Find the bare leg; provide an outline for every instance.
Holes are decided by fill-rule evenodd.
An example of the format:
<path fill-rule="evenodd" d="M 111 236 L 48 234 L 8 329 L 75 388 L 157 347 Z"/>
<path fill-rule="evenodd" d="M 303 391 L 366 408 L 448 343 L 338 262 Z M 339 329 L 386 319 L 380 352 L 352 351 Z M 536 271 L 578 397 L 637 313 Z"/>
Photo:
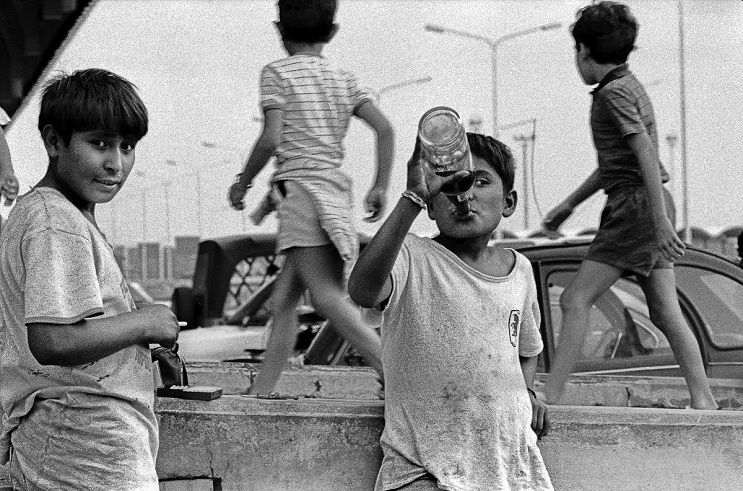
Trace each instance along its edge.
<path fill-rule="evenodd" d="M 277 278 L 272 295 L 273 315 L 273 323 L 267 344 L 264 358 L 254 384 L 249 389 L 249 394 L 267 394 L 274 390 L 282 372 L 287 366 L 295 344 L 298 330 L 296 309 L 304 291 L 304 285 L 300 278 L 297 263 L 297 254 L 298 248 L 288 249 L 284 264 Z"/>
<path fill-rule="evenodd" d="M 691 398 L 691 407 L 697 409 L 717 409 L 717 404 L 711 391 L 704 367 L 698 343 L 682 314 L 679 304 L 676 290 L 675 273 L 673 269 L 657 269 L 652 271 L 648 278 L 638 277 L 639 282 L 647 299 L 650 316 L 652 321 L 666 337 L 684 376 Z"/>
<path fill-rule="evenodd" d="M 332 322 L 333 326 L 347 339 L 349 343 L 361 352 L 367 362 L 371 365 L 381 374 L 382 370 L 381 357 L 381 340 L 378 334 L 363 320 L 358 306 L 352 302 L 343 285 L 343 261 L 333 245 L 298 248 L 297 263 L 302 280 L 310 292 L 314 308 L 323 316 Z"/>
<path fill-rule="evenodd" d="M 562 313 L 562 323 L 559 341 L 554 362 L 551 368 L 549 377 L 545 385 L 545 395 L 548 403 L 553 404 L 558 403 L 563 393 L 565 384 L 569 377 L 583 347 L 588 329 L 589 315 L 590 309 L 597 299 L 612 286 L 621 275 L 622 271 L 612 266 L 584 259 L 575 277 L 562 294 L 560 301 Z"/>

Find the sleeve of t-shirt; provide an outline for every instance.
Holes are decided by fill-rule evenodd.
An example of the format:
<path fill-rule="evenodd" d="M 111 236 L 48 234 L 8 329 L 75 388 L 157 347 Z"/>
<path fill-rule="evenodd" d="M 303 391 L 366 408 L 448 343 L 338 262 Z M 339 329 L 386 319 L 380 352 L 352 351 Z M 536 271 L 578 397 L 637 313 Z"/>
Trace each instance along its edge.
<path fill-rule="evenodd" d="M 403 242 L 392 269 L 390 276 L 392 283 L 392 288 L 389 299 L 383 309 L 387 318 L 396 312 L 401 302 L 402 297 L 409 274 L 411 254 L 408 237 Z"/>
<path fill-rule="evenodd" d="M 635 98 L 624 85 L 609 85 L 602 93 L 603 100 L 608 110 L 610 117 L 623 137 L 633 134 L 646 133 L 646 128 L 642 121 L 635 102 Z"/>
<path fill-rule="evenodd" d="M 364 102 L 374 102 L 375 98 L 373 91 L 369 88 L 361 85 L 357 77 L 353 73 L 347 72 L 347 76 L 349 91 L 354 108 L 359 108 Z"/>
<path fill-rule="evenodd" d="M 88 239 L 76 234 L 48 228 L 24 240 L 22 252 L 26 275 L 24 288 L 25 308 L 25 323 L 37 322 L 59 324 L 72 324 L 85 318 L 103 313 L 103 304 L 95 267 L 92 245 Z"/>
<path fill-rule="evenodd" d="M 271 109 L 282 109 L 286 103 L 286 97 L 283 80 L 280 74 L 272 66 L 266 66 L 261 70 L 260 83 L 260 104 L 261 108 L 264 112 Z"/>
<path fill-rule="evenodd" d="M 537 355 L 543 351 L 543 343 L 540 332 L 541 315 L 537 298 L 536 286 L 532 270 L 530 265 L 527 260 L 527 265 L 524 267 L 527 291 L 526 300 L 524 307 L 519 340 L 519 355 L 522 357 L 532 357 Z"/>

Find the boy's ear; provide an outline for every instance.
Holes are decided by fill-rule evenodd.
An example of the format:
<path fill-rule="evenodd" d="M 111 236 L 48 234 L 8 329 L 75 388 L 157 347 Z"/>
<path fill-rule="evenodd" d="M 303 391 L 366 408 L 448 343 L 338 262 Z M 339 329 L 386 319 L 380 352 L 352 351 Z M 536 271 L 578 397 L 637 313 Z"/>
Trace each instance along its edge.
<path fill-rule="evenodd" d="M 58 134 L 52 125 L 46 124 L 42 129 L 41 133 L 43 142 L 49 157 L 53 158 L 58 156 L 62 145 L 64 144 L 62 137 Z"/>
<path fill-rule="evenodd" d="M 578 44 L 577 51 L 582 60 L 586 60 L 590 58 L 590 51 L 588 47 L 583 43 L 579 42 Z"/>
<path fill-rule="evenodd" d="M 511 216 L 515 211 L 517 204 L 518 198 L 516 190 L 512 189 L 504 195 L 504 207 L 502 211 L 502 216 L 507 217 Z"/>

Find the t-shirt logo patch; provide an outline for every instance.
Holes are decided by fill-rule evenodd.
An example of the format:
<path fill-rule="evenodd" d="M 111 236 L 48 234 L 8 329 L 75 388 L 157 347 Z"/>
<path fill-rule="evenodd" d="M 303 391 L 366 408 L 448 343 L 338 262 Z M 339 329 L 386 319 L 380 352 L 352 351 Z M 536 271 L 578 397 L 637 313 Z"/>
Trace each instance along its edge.
<path fill-rule="evenodd" d="M 509 338 L 512 346 L 516 347 L 517 343 L 518 331 L 520 323 L 520 310 L 512 310 L 510 313 L 508 326 L 509 334 Z"/>

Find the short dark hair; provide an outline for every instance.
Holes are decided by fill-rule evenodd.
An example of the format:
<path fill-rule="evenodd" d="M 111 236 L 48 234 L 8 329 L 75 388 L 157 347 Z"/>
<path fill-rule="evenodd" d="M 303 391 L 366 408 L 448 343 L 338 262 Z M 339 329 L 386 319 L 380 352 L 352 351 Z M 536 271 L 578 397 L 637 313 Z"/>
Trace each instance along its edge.
<path fill-rule="evenodd" d="M 100 130 L 135 137 L 138 141 L 148 132 L 148 112 L 137 92 L 136 86 L 124 78 L 104 69 L 92 68 L 76 71 L 71 74 L 60 73 L 47 82 L 43 90 L 38 125 L 39 132 L 47 125 L 51 125 L 67 145 L 74 132 Z"/>
<path fill-rule="evenodd" d="M 329 41 L 333 32 L 334 20 L 337 7 L 337 0 L 278 0 L 279 20 L 283 28 L 285 37 L 290 41 L 312 43 Z"/>
<path fill-rule="evenodd" d="M 598 63 L 604 64 L 608 63 L 617 64 L 625 63 L 629 55 L 635 48 L 635 42 L 638 30 L 638 24 L 628 6 L 614 1 L 603 1 L 581 8 L 576 15 L 577 20 L 572 26 L 572 34 L 575 40 L 577 49 L 580 42 L 588 48 L 590 56 Z"/>
<path fill-rule="evenodd" d="M 511 150 L 507 145 L 492 137 L 477 133 L 473 133 L 467 132 L 467 138 L 471 154 L 482 159 L 491 165 L 501 179 L 503 184 L 504 191 L 508 192 L 513 189 L 515 177 L 515 162 Z"/>

